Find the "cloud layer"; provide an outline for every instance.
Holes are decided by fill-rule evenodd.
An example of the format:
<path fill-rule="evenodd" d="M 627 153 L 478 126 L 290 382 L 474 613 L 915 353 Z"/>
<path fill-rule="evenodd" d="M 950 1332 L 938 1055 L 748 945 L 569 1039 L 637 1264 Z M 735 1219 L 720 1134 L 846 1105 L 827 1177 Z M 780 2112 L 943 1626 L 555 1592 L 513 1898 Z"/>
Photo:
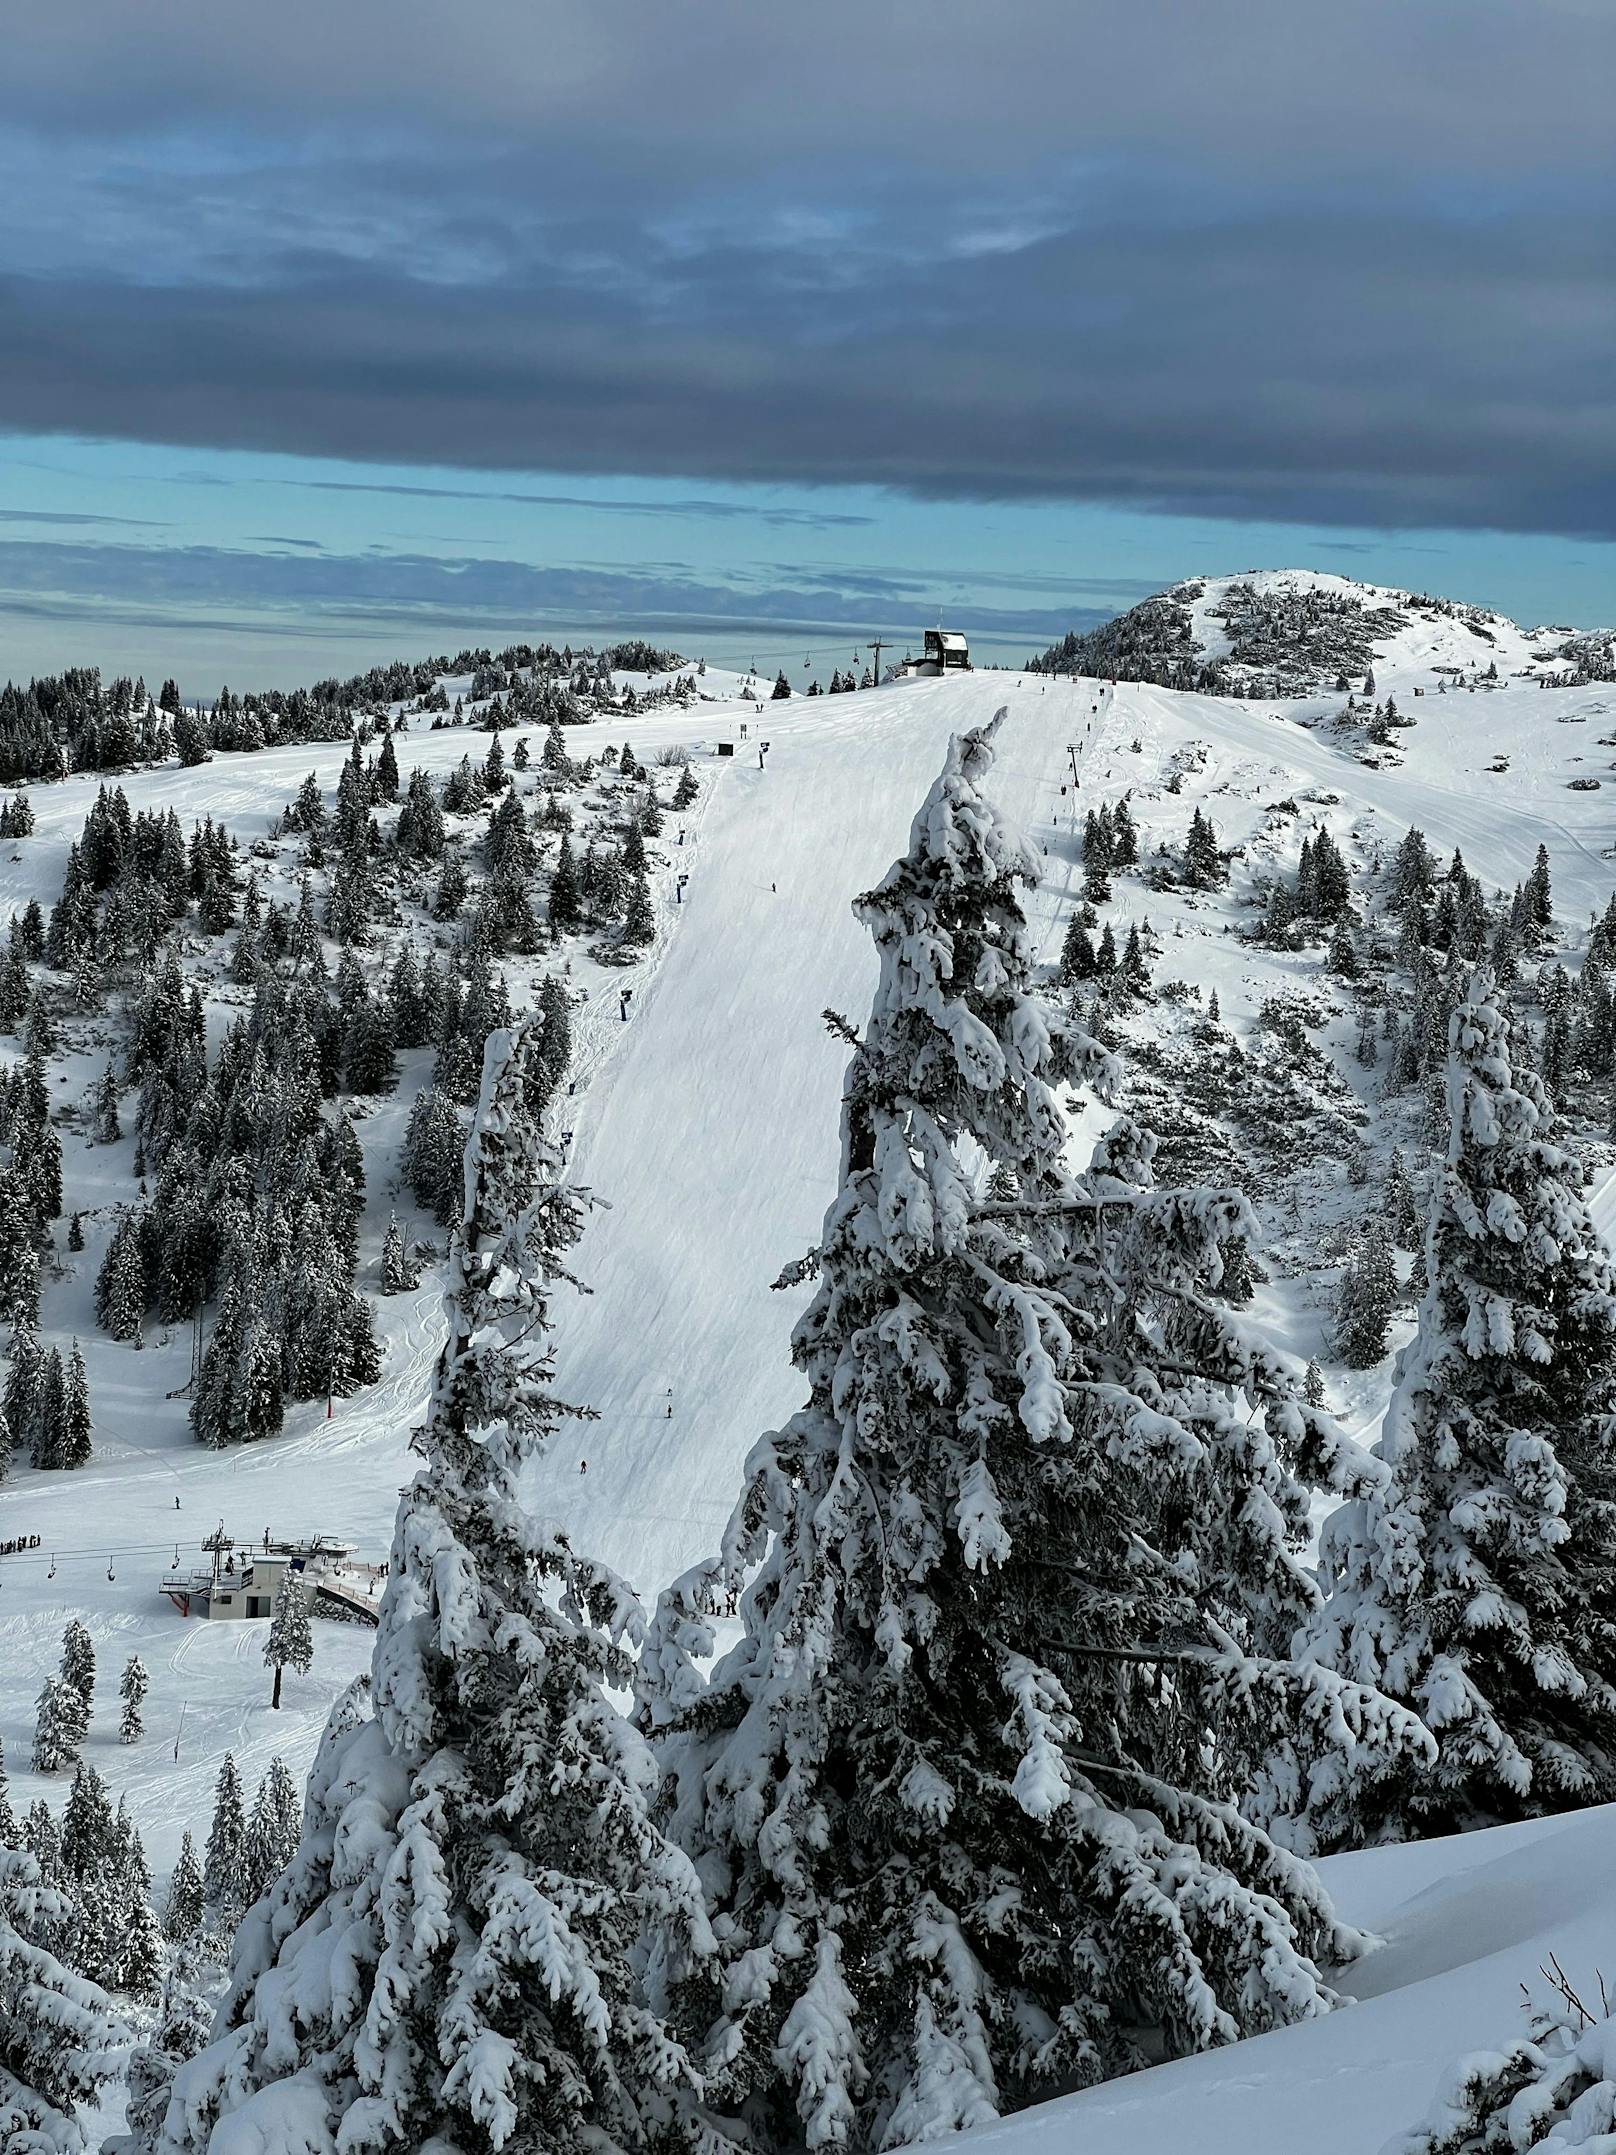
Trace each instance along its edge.
<path fill-rule="evenodd" d="M 834 572 L 763 562 L 744 578 L 721 582 L 672 565 L 546 568 L 515 560 L 402 554 L 330 554 L 297 542 L 264 540 L 296 551 L 264 552 L 209 546 L 155 546 L 0 539 L 0 607 L 14 612 L 71 610 L 89 603 L 117 608 L 123 620 L 186 622 L 253 612 L 262 626 L 277 613 L 302 626 L 329 612 L 346 620 L 408 624 L 416 634 L 432 623 L 460 624 L 467 633 L 497 627 L 633 623 L 643 628 L 671 624 L 816 630 L 910 624 L 929 610 L 939 579 L 898 569 L 854 567 Z M 950 618 L 966 628 L 1038 647 L 1074 624 L 1101 620 L 1112 608 L 1065 599 L 1049 609 L 987 603 L 950 607 Z"/>
<path fill-rule="evenodd" d="M 468 0 L 451 18 L 428 0 L 284 0 L 276 10 L 224 11 L 189 0 L 133 15 L 119 0 L 70 0 L 22 18 L 6 51 L 12 110 L 31 115 L 0 138 L 9 227 L 0 249 L 0 427 L 479 469 L 830 485 L 866 481 L 927 497 L 1080 500 L 1215 517 L 1616 536 L 1616 194 L 1607 97 L 1616 68 L 1616 11 L 1599 0 L 1241 0 L 1026 0 L 781 9 L 728 0 L 669 10 L 638 0 Z M 696 494 L 655 514 L 738 514 Z M 773 520 L 824 522 L 811 506 Z"/>

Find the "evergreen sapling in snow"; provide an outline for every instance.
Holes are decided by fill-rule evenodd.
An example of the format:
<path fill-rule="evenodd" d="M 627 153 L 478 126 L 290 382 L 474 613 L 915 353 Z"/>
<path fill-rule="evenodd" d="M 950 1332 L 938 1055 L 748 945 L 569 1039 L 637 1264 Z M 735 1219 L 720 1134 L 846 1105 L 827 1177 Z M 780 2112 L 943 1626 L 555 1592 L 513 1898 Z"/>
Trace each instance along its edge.
<path fill-rule="evenodd" d="M 408 1260 L 402 1231 L 395 1215 L 390 1217 L 384 1236 L 381 1260 L 381 1287 L 384 1294 L 390 1296 L 406 1291 L 416 1284 L 415 1276 Z"/>
<path fill-rule="evenodd" d="M 149 1684 L 147 1672 L 138 1656 L 131 1656 L 120 1679 L 120 1695 L 123 1702 L 119 1733 L 120 1743 L 131 1745 L 139 1741 L 144 1732 L 143 1707 Z"/>
<path fill-rule="evenodd" d="M 1538 2149 L 1549 2155 L 1607 2155 L 1616 2123 L 1616 2024 L 1602 1978 L 1597 2006 L 1581 1997 L 1557 1961 L 1551 1959 L 1538 1985 L 1527 1990 L 1528 2034 L 1469 2055 L 1448 2070 L 1422 2127 L 1388 2145 L 1383 2155 L 1522 2155 Z"/>

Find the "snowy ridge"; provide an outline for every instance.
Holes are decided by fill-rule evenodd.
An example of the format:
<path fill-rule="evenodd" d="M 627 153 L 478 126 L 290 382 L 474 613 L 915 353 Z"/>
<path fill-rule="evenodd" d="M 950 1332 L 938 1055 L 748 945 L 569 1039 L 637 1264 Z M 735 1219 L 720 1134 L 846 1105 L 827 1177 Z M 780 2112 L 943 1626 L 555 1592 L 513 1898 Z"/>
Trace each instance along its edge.
<path fill-rule="evenodd" d="M 1610 678 L 1616 632 L 1522 626 L 1488 609 L 1313 570 L 1291 569 L 1192 579 L 1168 588 L 1086 635 L 1071 634 L 1036 662 L 1046 671 L 1075 670 L 1235 696 L 1298 698 L 1330 691 L 1343 681 L 1358 689 L 1372 671 L 1381 693 L 1486 675 L 1492 667 L 1501 678 Z"/>

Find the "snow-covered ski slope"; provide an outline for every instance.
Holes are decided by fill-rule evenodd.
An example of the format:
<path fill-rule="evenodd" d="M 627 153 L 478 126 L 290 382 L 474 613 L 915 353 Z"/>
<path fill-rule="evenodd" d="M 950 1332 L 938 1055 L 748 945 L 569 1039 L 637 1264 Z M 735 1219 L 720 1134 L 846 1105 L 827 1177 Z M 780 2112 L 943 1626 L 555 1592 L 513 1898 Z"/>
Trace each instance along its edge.
<path fill-rule="evenodd" d="M 839 1089 L 847 1049 L 828 1035 L 821 1013 L 830 1006 L 861 1022 L 874 982 L 873 950 L 849 903 L 886 870 L 941 760 L 949 733 L 1011 708 L 995 776 L 1004 803 L 1050 856 L 1037 913 L 1046 941 L 1062 933 L 1076 874 L 1071 754 L 1107 737 L 1109 691 L 978 675 L 966 681 L 910 684 L 876 695 L 768 706 L 737 759 L 717 780 L 698 828 L 682 919 L 651 982 L 639 990 L 604 1081 L 588 1085 L 575 1118 L 574 1174 L 613 1207 L 597 1215 L 579 1252 L 579 1271 L 595 1292 L 563 1317 L 565 1382 L 601 1412 L 547 1468 L 536 1497 L 648 1590 L 715 1546 L 751 1439 L 790 1413 L 800 1394 L 788 1339 L 804 1295 L 773 1292 L 771 1281 L 815 1239 L 837 1174 Z"/>
<path fill-rule="evenodd" d="M 1161 809 L 1180 832 L 1200 799 L 1228 843 L 1257 829 L 1264 790 L 1332 793 L 1391 844 L 1416 821 L 1440 851 L 1460 846 L 1488 882 L 1510 887 L 1550 844 L 1562 909 L 1572 920 L 1606 901 L 1616 877 L 1603 849 L 1616 842 L 1616 786 L 1594 795 L 1564 789 L 1616 691 L 1526 689 L 1422 701 L 1403 768 L 1371 770 L 1301 718 L 1137 685 L 1103 686 L 980 675 L 765 713 L 766 770 L 752 753 L 715 786 L 692 860 L 687 913 L 650 985 L 640 991 L 605 1083 L 589 1087 L 576 1118 L 575 1173 L 614 1206 L 586 1236 L 579 1264 L 595 1295 L 566 1319 L 566 1381 L 603 1415 L 546 1474 L 540 1497 L 647 1589 L 714 1545 L 751 1438 L 790 1412 L 800 1394 L 787 1343 L 803 1295 L 771 1292 L 771 1280 L 814 1238 L 835 1177 L 842 1047 L 827 1035 L 820 1014 L 828 1004 L 860 1020 L 874 979 L 874 956 L 848 902 L 889 864 L 952 730 L 1009 708 L 994 785 L 1049 861 L 1032 909 L 1045 952 L 1052 957 L 1070 914 L 1079 858 L 1071 809 L 1131 787 L 1154 792 L 1177 751 L 1202 740 L 1211 758 Z M 1172 970 L 1217 986 L 1227 1013 L 1254 999 L 1238 954 L 1189 913 L 1176 924 L 1192 948 Z M 1119 889 L 1121 912 L 1174 920 L 1172 900 Z M 1513 757 L 1508 779 L 1484 775 L 1503 741 Z M 1596 724 L 1573 729 L 1554 722 L 1575 710 Z M 1076 746 L 1083 784 L 1064 795 Z"/>
<path fill-rule="evenodd" d="M 822 1025 L 826 1005 L 861 1022 L 875 978 L 874 954 L 849 905 L 897 853 L 952 731 L 1010 707 L 993 783 L 1046 862 L 1032 911 L 1043 951 L 1053 960 L 1076 898 L 1081 810 L 1129 791 L 1145 845 L 1180 844 L 1194 805 L 1260 869 L 1315 816 L 1370 851 L 1419 823 L 1439 853 L 1458 845 L 1489 886 L 1512 887 L 1548 842 L 1561 920 L 1585 922 L 1616 884 L 1616 688 L 1546 689 L 1521 681 L 1436 697 L 1431 666 L 1456 661 L 1399 639 L 1376 656 L 1377 685 L 1419 720 L 1369 767 L 1361 737 L 1331 727 L 1340 695 L 1278 705 L 993 673 L 784 704 L 712 703 L 579 729 L 576 756 L 628 735 L 644 761 L 671 743 L 690 749 L 703 790 L 679 847 L 671 824 L 657 848 L 658 940 L 647 962 L 598 985 L 578 1020 L 569 1171 L 601 1199 L 577 1258 L 592 1295 L 562 1308 L 561 1387 L 599 1411 L 540 1472 L 532 1499 L 630 1576 L 645 1596 L 716 1544 L 749 1445 L 800 1401 L 787 1343 L 805 1291 L 771 1292 L 770 1281 L 815 1238 L 835 1180 L 843 1048 Z M 19 1809 L 48 1787 L 26 1771 L 35 1700 L 69 1613 L 86 1618 L 101 1658 L 100 1703 L 87 1754 L 130 1802 L 161 1880 L 185 1826 L 203 1829 L 219 1760 L 234 1748 L 250 1790 L 275 1750 L 303 1769 L 333 1694 L 368 1660 L 369 1633 L 321 1624 L 314 1672 L 287 1678 L 285 1710 L 271 1713 L 261 1625 L 188 1624 L 155 1591 L 178 1538 L 186 1554 L 218 1518 L 240 1535 L 322 1528 L 350 1534 L 367 1558 L 384 1556 L 438 1337 L 435 1282 L 378 1306 L 387 1344 L 383 1383 L 346 1401 L 291 1409 L 282 1439 L 222 1456 L 201 1450 L 186 1431 L 187 1338 L 122 1348 L 93 1333 L 89 1262 L 45 1294 L 46 1337 L 86 1341 L 96 1413 L 96 1461 L 77 1476 L 41 1476 L 21 1464 L 0 1491 L 0 1535 L 40 1533 L 38 1555 L 0 1560 L 0 1725 Z M 1323 2022 L 1044 2109 L 992 2136 L 1149 2155 L 1172 2148 L 1367 2155 L 1422 2106 L 1440 2064 L 1486 2029 L 1510 2030 L 1517 1986 L 1552 1946 L 1580 1976 L 1611 1957 L 1613 1820 L 1601 1815 L 1436 1847 L 1338 1860 L 1331 1871 L 1349 1909 L 1391 1941 L 1353 1979 L 1366 2004 Z M 1228 934 L 1229 908 L 1125 879 L 1108 914 L 1119 932 L 1148 914 L 1165 946 L 1156 976 L 1216 988 L 1228 1023 L 1245 1023 L 1277 982 L 1317 975 L 1317 956 L 1256 951 Z M 123 778 L 130 805 L 219 817 L 249 845 L 314 768 L 329 793 L 345 752 L 342 743 L 300 746 Z M 0 917 L 31 895 L 51 904 L 97 782 L 33 788 L 36 833 L 0 849 Z M 407 1061 L 404 1089 L 359 1122 L 370 1175 L 364 1277 L 368 1280 L 395 1192 L 397 1142 L 421 1065 Z M 131 1144 L 87 1150 L 66 1132 L 69 1203 L 108 1207 L 133 1197 Z M 127 1751 L 114 1740 L 116 1672 L 131 1651 L 152 1671 L 147 1740 Z M 398 758 L 442 775 L 487 737 L 452 728 L 401 735 Z M 1311 1352 L 1308 1310 L 1261 1299 L 1257 1311 L 1293 1352 Z M 1273 802 L 1299 801 L 1302 819 L 1273 823 Z M 1616 1216 L 1616 1182 L 1600 1199 L 1607 1230 Z"/>

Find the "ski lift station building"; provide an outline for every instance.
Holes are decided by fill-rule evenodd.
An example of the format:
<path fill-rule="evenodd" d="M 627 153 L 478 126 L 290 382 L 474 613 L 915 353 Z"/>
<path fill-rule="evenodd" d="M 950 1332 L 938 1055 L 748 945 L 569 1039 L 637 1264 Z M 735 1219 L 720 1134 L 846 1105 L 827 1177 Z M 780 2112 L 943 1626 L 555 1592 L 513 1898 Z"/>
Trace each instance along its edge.
<path fill-rule="evenodd" d="M 970 669 L 967 639 L 962 633 L 937 627 L 925 630 L 923 654 L 919 660 L 910 659 L 901 671 L 911 677 L 936 677 L 948 672 Z"/>
<path fill-rule="evenodd" d="M 161 1591 L 185 1615 L 212 1621 L 234 1621 L 270 1618 L 280 1585 L 288 1572 L 306 1575 L 317 1596 L 325 1582 L 323 1575 L 342 1566 L 352 1553 L 350 1546 L 322 1535 L 303 1540 L 272 1541 L 266 1549 L 216 1533 L 203 1546 L 208 1562 L 193 1569 L 177 1568 L 162 1580 Z"/>

